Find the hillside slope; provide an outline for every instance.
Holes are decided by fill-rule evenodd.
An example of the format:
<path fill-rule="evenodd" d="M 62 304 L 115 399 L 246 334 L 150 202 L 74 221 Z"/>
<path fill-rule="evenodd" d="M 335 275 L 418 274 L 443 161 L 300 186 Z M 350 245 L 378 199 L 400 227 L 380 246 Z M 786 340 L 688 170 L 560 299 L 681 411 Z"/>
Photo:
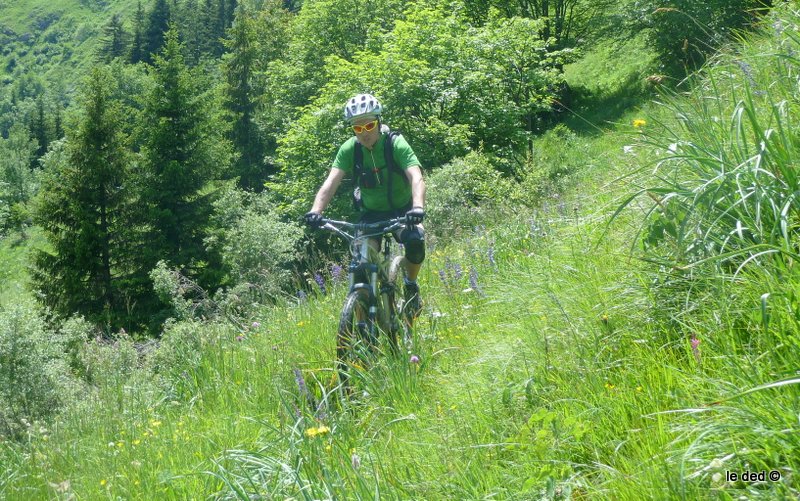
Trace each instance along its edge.
<path fill-rule="evenodd" d="M 3 80 L 0 87 L 0 93 L 17 79 L 29 72 L 52 84 L 61 84 L 65 92 L 70 92 L 94 62 L 93 55 L 101 37 L 103 28 L 114 14 L 120 14 L 128 24 L 136 6 L 136 0 L 63 0 L 55 3 L 42 0 L 2 0 L 0 4 L 0 66 L 3 70 Z"/>

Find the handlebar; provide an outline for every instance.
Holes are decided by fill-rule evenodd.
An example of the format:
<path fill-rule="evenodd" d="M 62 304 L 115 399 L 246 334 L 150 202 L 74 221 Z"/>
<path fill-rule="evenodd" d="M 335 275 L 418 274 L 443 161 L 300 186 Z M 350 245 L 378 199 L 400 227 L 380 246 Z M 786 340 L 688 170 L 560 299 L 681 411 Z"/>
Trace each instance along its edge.
<path fill-rule="evenodd" d="M 329 219 L 322 219 L 322 224 L 320 228 L 339 234 L 349 240 L 354 240 L 357 236 L 368 237 L 377 236 L 393 232 L 398 229 L 405 228 L 407 225 L 405 217 L 402 217 L 371 223 L 353 223 Z M 344 232 L 343 228 L 353 231 L 353 235 L 345 231 Z"/>

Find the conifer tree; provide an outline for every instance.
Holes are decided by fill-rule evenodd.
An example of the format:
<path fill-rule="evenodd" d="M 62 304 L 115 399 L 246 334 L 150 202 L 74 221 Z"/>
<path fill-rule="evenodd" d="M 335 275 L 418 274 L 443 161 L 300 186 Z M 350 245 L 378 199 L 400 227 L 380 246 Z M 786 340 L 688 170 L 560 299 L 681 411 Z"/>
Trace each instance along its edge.
<path fill-rule="evenodd" d="M 142 60 L 148 63 L 152 63 L 153 59 L 153 55 L 158 53 L 163 46 L 165 33 L 169 30 L 170 22 L 170 9 L 167 0 L 156 0 L 152 9 L 147 17 L 147 22 L 144 33 Z"/>
<path fill-rule="evenodd" d="M 64 137 L 63 121 L 61 105 L 57 103 L 55 104 L 54 121 L 54 132 L 53 136 L 56 141 Z"/>
<path fill-rule="evenodd" d="M 198 75 L 192 74 L 185 64 L 183 46 L 179 43 L 177 30 L 174 26 L 167 32 L 163 52 L 155 57 L 153 76 L 155 84 L 146 100 L 142 123 L 142 204 L 146 211 L 146 220 L 151 229 L 146 257 L 152 267 L 160 260 L 165 260 L 178 267 L 189 276 L 198 277 L 205 272 L 204 265 L 214 256 L 208 256 L 204 248 L 203 241 L 212 209 L 214 193 L 208 185 L 230 162 L 230 144 L 224 139 L 225 127 L 223 122 L 215 118 L 215 114 L 198 88 Z"/>
<path fill-rule="evenodd" d="M 140 0 L 137 4 L 137 8 L 134 20 L 134 26 L 133 37 L 129 59 L 132 64 L 135 64 L 143 60 L 144 42 L 144 10 Z"/>
<path fill-rule="evenodd" d="M 121 130 L 119 106 L 112 98 L 114 81 L 108 71 L 96 68 L 87 81 L 77 122 L 67 133 L 64 160 L 45 173 L 35 213 L 35 221 L 41 226 L 53 252 L 42 250 L 36 253 L 33 280 L 40 299 L 56 313 L 65 316 L 78 313 L 107 326 L 119 327 L 124 308 L 119 280 L 131 270 L 124 257 L 131 254 L 123 249 L 130 240 L 130 229 L 123 216 L 127 202 L 126 191 L 126 170 L 129 156 Z"/>
<path fill-rule="evenodd" d="M 45 105 L 43 96 L 39 95 L 36 101 L 36 109 L 30 124 L 30 129 L 31 135 L 38 143 L 38 148 L 31 162 L 31 167 L 35 168 L 37 164 L 36 161 L 46 153 L 49 142 L 49 136 L 47 122 L 45 114 Z"/>
<path fill-rule="evenodd" d="M 180 24 L 179 28 L 182 35 L 182 40 L 186 43 L 187 56 L 187 60 L 190 66 L 195 66 L 199 63 L 203 51 L 204 39 L 204 32 L 202 12 L 198 5 L 198 0 L 186 0 L 179 8 L 179 14 L 175 16 Z"/>
<path fill-rule="evenodd" d="M 211 55 L 221 54 L 221 45 L 218 39 L 224 34 L 218 30 L 218 15 L 219 11 L 218 4 L 218 0 L 204 0 L 200 15 L 201 19 L 200 23 L 202 31 L 202 41 L 203 52 Z"/>
<path fill-rule="evenodd" d="M 225 10 L 225 14 L 224 18 L 225 22 L 225 28 L 226 30 L 232 26 L 235 18 L 235 14 L 238 6 L 237 0 L 221 0 L 225 2 L 224 8 Z"/>
<path fill-rule="evenodd" d="M 226 7 L 226 0 L 217 0 L 217 13 L 215 23 L 215 34 L 218 38 L 224 35 L 227 22 L 226 17 L 227 10 Z"/>
<path fill-rule="evenodd" d="M 224 42 L 228 52 L 224 59 L 223 66 L 226 79 L 225 94 L 225 106 L 233 119 L 231 134 L 231 140 L 238 155 L 234 168 L 234 175 L 239 176 L 239 185 L 245 189 L 260 191 L 267 174 L 264 167 L 265 147 L 265 140 L 254 120 L 257 109 L 257 96 L 262 93 L 257 87 L 255 75 L 260 54 L 260 50 L 256 34 L 256 20 L 251 12 L 247 11 L 242 3 L 238 9 L 236 21 L 229 32 L 229 38 Z"/>
<path fill-rule="evenodd" d="M 107 63 L 118 57 L 122 57 L 126 54 L 129 36 L 125 29 L 121 18 L 119 14 L 114 14 L 107 25 L 103 28 L 103 35 L 100 41 L 98 52 L 99 59 L 103 62 Z"/>

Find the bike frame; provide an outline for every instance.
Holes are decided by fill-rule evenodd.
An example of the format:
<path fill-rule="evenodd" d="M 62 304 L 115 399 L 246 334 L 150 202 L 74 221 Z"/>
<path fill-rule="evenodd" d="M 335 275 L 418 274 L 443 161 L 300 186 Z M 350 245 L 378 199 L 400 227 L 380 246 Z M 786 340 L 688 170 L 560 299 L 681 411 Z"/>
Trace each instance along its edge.
<path fill-rule="evenodd" d="M 348 294 L 358 290 L 365 290 L 369 296 L 367 325 L 370 338 L 374 341 L 377 337 L 376 329 L 379 323 L 379 312 L 381 308 L 387 308 L 390 316 L 392 304 L 383 305 L 381 298 L 384 292 L 383 287 L 393 287 L 388 283 L 388 268 L 391 263 L 390 241 L 388 235 L 395 231 L 406 227 L 405 218 L 396 218 L 372 223 L 351 223 L 343 221 L 324 219 L 322 228 L 333 232 L 341 236 L 350 242 L 351 261 L 349 268 L 349 289 Z M 383 238 L 383 252 L 377 250 L 370 244 L 370 240 L 376 238 Z M 358 280 L 364 277 L 366 282 Z M 395 319 L 389 318 L 389 323 Z"/>

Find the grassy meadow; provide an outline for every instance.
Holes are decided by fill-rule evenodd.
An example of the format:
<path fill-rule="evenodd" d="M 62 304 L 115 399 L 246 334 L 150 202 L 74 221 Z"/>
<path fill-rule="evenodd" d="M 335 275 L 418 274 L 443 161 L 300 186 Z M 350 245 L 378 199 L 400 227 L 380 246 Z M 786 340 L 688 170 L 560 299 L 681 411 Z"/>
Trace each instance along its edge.
<path fill-rule="evenodd" d="M 115 342 L 91 341 L 78 352 L 86 383 L 54 421 L 27 423 L 16 439 L 0 439 L 0 499 L 577 499 L 796 499 L 800 493 L 795 473 L 800 466 L 800 356 L 795 167 L 798 159 L 798 12 L 779 8 L 761 33 L 720 54 L 692 85 L 636 108 L 607 111 L 605 123 L 582 107 L 571 120 L 595 125 L 569 134 L 554 130 L 537 139 L 538 162 L 569 164 L 536 208 L 494 208 L 480 213 L 481 223 L 447 239 L 432 239 L 421 278 L 425 309 L 406 353 L 384 356 L 355 376 L 356 394 L 347 401 L 337 396 L 332 368 L 337 319 L 347 288 L 325 271 L 326 287 L 304 300 L 289 299 L 238 323 L 187 321 L 169 323 L 159 344 L 140 344 L 121 334 Z M 4 304 L 9 306 L 2 328 L 18 325 L 7 286 L 21 281 L 21 250 L 5 240 L 0 250 Z M 733 481 L 727 473 L 767 472 L 780 480 Z"/>

